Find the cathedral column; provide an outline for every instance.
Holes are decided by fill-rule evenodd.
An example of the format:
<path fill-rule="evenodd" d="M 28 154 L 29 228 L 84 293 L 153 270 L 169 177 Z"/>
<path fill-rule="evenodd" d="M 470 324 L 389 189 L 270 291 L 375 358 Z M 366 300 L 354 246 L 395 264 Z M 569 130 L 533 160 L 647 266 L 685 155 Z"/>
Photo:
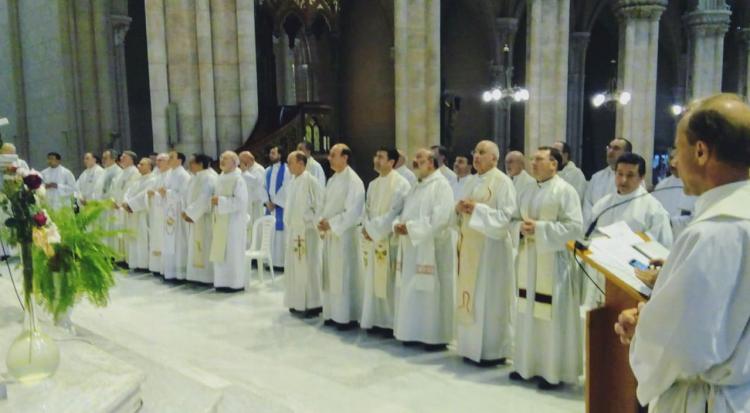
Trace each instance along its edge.
<path fill-rule="evenodd" d="M 147 49 L 149 73 L 149 84 L 151 103 L 151 113 L 153 136 L 153 149 L 157 152 L 162 152 L 166 150 L 168 145 L 167 138 L 167 119 L 166 112 L 169 101 L 169 86 L 167 66 L 167 50 L 164 9 L 164 0 L 150 0 L 145 3 L 146 29 L 148 45 Z"/>
<path fill-rule="evenodd" d="M 195 0 L 170 0 L 166 4 L 166 30 L 170 99 L 170 103 L 176 103 L 178 111 L 177 131 L 170 131 L 170 145 L 185 153 L 196 153 L 202 150 L 202 137 L 200 85 L 197 51 L 196 13 Z"/>
<path fill-rule="evenodd" d="M 98 94 L 98 120 L 102 134 L 99 138 L 104 148 L 111 147 L 122 148 L 122 133 L 115 121 L 117 117 L 116 112 L 116 97 L 113 87 L 114 68 L 112 63 L 113 49 L 111 41 L 112 37 L 112 29 L 110 25 L 110 2 L 91 1 L 93 37 L 94 47 L 93 51 L 96 71 L 96 86 Z"/>
<path fill-rule="evenodd" d="M 511 83 L 506 85 L 506 71 L 512 70 L 513 62 L 513 47 L 518 27 L 518 19 L 514 18 L 496 18 L 495 58 L 492 67 L 492 84 L 508 87 L 512 87 L 512 72 L 508 77 Z M 493 114 L 493 138 L 500 148 L 501 154 L 505 154 L 509 150 L 510 142 L 511 102 L 506 100 L 499 103 L 494 103 Z M 506 46 L 510 49 L 505 53 Z"/>
<path fill-rule="evenodd" d="M 255 6 L 253 0 L 237 0 L 236 6 L 237 16 L 238 55 L 241 123 L 241 144 L 249 137 L 258 119 L 259 106 L 258 101 L 257 68 L 255 33 Z"/>
<path fill-rule="evenodd" d="M 412 158 L 417 149 L 440 143 L 440 0 L 396 0 L 394 10 L 395 93 L 396 146 Z"/>
<path fill-rule="evenodd" d="M 202 152 L 215 158 L 217 153 L 216 113 L 214 85 L 212 30 L 210 10 L 210 0 L 196 0 L 196 24 L 197 56 L 201 109 L 202 141 Z"/>
<path fill-rule="evenodd" d="M 586 100 L 584 95 L 585 79 L 586 53 L 590 38 L 590 32 L 572 32 L 570 38 L 568 93 L 567 132 L 567 142 L 571 148 L 571 158 L 576 164 L 581 165 L 581 160 L 583 137 L 583 113 Z"/>
<path fill-rule="evenodd" d="M 685 15 L 684 20 L 689 33 L 688 99 L 690 100 L 721 92 L 724 43 L 724 37 L 729 27 L 731 12 L 726 4 L 722 0 L 712 8 L 699 5 L 696 10 Z"/>
<path fill-rule="evenodd" d="M 228 150 L 232 150 L 242 145 L 241 108 L 240 92 L 237 87 L 240 78 L 239 67 L 236 4 L 234 0 L 210 0 L 212 33 L 214 84 L 216 103 L 216 121 L 218 153 Z"/>
<path fill-rule="evenodd" d="M 617 105 L 616 136 L 626 138 L 632 142 L 634 152 L 642 156 L 646 160 L 647 166 L 646 182 L 650 182 L 654 142 L 655 112 L 659 28 L 659 19 L 667 5 L 667 0 L 618 0 L 615 9 L 619 24 L 618 90 L 630 92 L 632 98 L 628 105 Z"/>
<path fill-rule="evenodd" d="M 129 16 L 116 15 L 111 16 L 114 44 L 114 63 L 116 122 L 118 130 L 120 134 L 120 141 L 123 149 L 127 149 L 131 148 L 131 136 L 130 132 L 126 69 L 125 56 L 125 38 L 132 20 Z"/>
<path fill-rule="evenodd" d="M 528 0 L 528 34 L 526 76 L 526 84 L 530 97 L 526 105 L 525 130 L 525 152 L 530 153 L 542 145 L 548 145 L 557 140 L 565 139 L 567 114 L 568 61 L 570 8 L 570 0 Z"/>

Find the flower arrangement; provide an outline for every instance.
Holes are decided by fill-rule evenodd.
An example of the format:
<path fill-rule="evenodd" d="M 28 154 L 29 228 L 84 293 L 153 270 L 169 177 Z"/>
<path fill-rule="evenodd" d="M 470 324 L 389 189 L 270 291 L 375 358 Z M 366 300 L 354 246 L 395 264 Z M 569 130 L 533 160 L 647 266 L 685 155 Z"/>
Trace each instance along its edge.
<path fill-rule="evenodd" d="M 9 242 L 20 246 L 23 275 L 24 304 L 27 309 L 32 308 L 32 295 L 56 320 L 71 308 L 79 298 L 85 296 L 95 305 L 104 306 L 108 303 L 109 290 L 114 284 L 113 269 L 117 254 L 103 242 L 104 238 L 114 236 L 116 232 L 102 230 L 96 222 L 103 212 L 111 208 L 111 202 L 89 202 L 81 209 L 62 208 L 56 211 L 47 211 L 44 207 L 44 190 L 41 177 L 37 171 L 11 167 L 7 169 L 0 199 L 0 205 L 8 216 L 5 223 L 9 230 Z"/>

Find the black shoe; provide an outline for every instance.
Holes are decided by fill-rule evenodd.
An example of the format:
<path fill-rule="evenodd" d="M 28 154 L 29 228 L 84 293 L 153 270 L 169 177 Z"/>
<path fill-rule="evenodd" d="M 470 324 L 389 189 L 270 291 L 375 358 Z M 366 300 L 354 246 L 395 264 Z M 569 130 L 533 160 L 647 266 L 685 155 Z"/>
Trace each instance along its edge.
<path fill-rule="evenodd" d="M 480 359 L 479 363 L 467 358 L 464 358 L 465 361 L 478 367 L 486 368 L 495 367 L 499 365 L 502 365 L 506 363 L 506 358 L 492 359 L 491 360 L 485 359 Z"/>
<path fill-rule="evenodd" d="M 415 347 L 421 344 L 420 342 L 414 341 L 401 341 L 402 345 L 406 347 Z"/>
<path fill-rule="evenodd" d="M 394 333 L 392 329 L 382 328 L 381 327 L 380 332 L 381 337 L 388 339 L 394 338 Z"/>
<path fill-rule="evenodd" d="M 425 344 L 424 346 L 424 350 L 428 352 L 438 352 L 447 350 L 447 344 Z"/>
<path fill-rule="evenodd" d="M 317 309 L 309 309 L 303 312 L 302 313 L 302 318 L 308 319 L 317 317 L 321 313 L 319 312 L 322 312 Z"/>
<path fill-rule="evenodd" d="M 225 293 L 235 293 L 244 291 L 246 289 L 242 288 L 236 289 L 228 287 L 215 287 L 216 292 Z"/>
<path fill-rule="evenodd" d="M 518 372 L 514 371 L 513 371 L 508 376 L 511 381 L 526 381 Z"/>
<path fill-rule="evenodd" d="M 538 383 L 537 384 L 537 388 L 540 390 L 554 390 L 558 389 L 562 387 L 562 383 L 553 384 L 542 378 L 540 378 Z"/>
<path fill-rule="evenodd" d="M 358 322 L 354 321 L 350 321 L 352 322 L 344 323 L 337 323 L 336 327 L 338 331 L 348 331 L 354 329 L 358 327 Z"/>
<path fill-rule="evenodd" d="M 299 315 L 301 312 L 293 308 L 290 308 L 288 309 L 291 314 L 295 315 Z"/>
<path fill-rule="evenodd" d="M 331 319 L 327 319 L 325 320 L 324 321 L 324 325 L 327 326 L 336 326 L 337 323 Z"/>

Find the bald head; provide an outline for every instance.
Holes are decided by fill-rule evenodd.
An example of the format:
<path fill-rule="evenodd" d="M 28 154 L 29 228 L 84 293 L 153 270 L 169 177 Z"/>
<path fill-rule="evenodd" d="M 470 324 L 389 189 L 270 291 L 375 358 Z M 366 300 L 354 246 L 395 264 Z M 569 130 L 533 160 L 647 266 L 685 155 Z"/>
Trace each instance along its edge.
<path fill-rule="evenodd" d="M 255 156 L 249 151 L 243 151 L 239 153 L 240 168 L 243 172 L 254 166 L 255 161 Z"/>
<path fill-rule="evenodd" d="M 509 176 L 514 177 L 521 173 L 525 168 L 525 158 L 522 152 L 518 151 L 511 151 L 506 155 L 505 162 L 505 166 L 506 172 Z"/>
<path fill-rule="evenodd" d="M 474 167 L 481 176 L 488 171 L 497 167 L 497 163 L 500 155 L 499 148 L 495 142 L 488 140 L 482 140 L 475 146 L 473 161 Z"/>
<path fill-rule="evenodd" d="M 683 181 L 685 193 L 699 195 L 715 187 L 729 183 L 747 179 L 747 172 L 750 167 L 750 107 L 734 94 L 719 94 L 698 101 L 691 105 L 678 125 L 675 141 L 676 152 L 675 163 L 680 177 Z"/>
<path fill-rule="evenodd" d="M 330 148 L 328 159 L 332 170 L 336 172 L 341 172 L 348 166 L 351 159 L 352 153 L 350 149 L 347 145 L 339 143 Z"/>

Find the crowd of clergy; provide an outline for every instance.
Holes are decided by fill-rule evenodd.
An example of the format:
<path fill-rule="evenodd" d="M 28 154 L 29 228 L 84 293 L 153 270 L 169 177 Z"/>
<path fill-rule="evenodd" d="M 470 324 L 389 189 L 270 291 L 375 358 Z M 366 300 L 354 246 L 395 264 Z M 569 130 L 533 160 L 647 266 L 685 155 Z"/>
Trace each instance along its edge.
<path fill-rule="evenodd" d="M 638 394 L 644 404 L 659 398 L 665 412 L 682 403 L 723 403 L 726 412 L 750 409 L 750 339 L 746 328 L 750 313 L 750 207 L 748 172 L 750 164 L 750 108 L 734 96 L 720 95 L 698 102 L 680 121 L 671 158 L 671 174 L 649 192 L 646 162 L 625 138 L 617 137 L 606 146 L 606 166 L 588 180 L 570 158 L 570 148 L 562 140 L 527 155 L 515 151 L 504 154 L 505 173 L 497 168 L 502 155 L 494 141 L 482 140 L 471 153 L 455 155 L 452 169 L 448 167 L 448 150 L 439 146 L 417 150 L 410 169 L 404 152 L 384 147 L 373 153 L 372 164 L 378 175 L 367 187 L 352 166 L 354 153 L 345 144 L 334 144 L 327 156 L 332 174 L 329 178 L 305 141 L 286 157 L 278 146 L 267 149 L 265 169 L 250 152 L 224 152 L 219 159 L 220 174 L 213 169 L 211 157 L 197 153 L 188 160 L 177 150 L 138 158 L 134 152 L 104 151 L 100 165 L 95 154 L 85 154 L 86 169 L 76 181 L 57 153 L 49 153 L 48 168 L 42 172 L 50 208 L 97 200 L 114 201 L 103 226 L 127 230 L 110 241 L 132 271 L 152 272 L 168 280 L 185 280 L 213 285 L 217 291 L 243 291 L 251 270 L 244 257 L 254 222 L 265 215 L 274 217 L 272 265 L 284 268 L 284 304 L 295 317 L 323 317 L 325 325 L 342 330 L 357 328 L 429 351 L 444 351 L 450 343 L 468 364 L 494 366 L 512 361 L 511 380 L 535 382 L 540 389 L 554 389 L 566 383 L 577 383 L 583 371 L 582 311 L 601 305 L 604 279 L 577 261 L 567 246 L 570 241 L 596 235 L 596 228 L 622 221 L 674 251 L 661 268 L 636 273 L 653 291 L 649 304 L 622 314 L 615 330 L 631 347 L 631 364 L 640 384 Z M 680 179 L 689 172 L 690 186 Z"/>

